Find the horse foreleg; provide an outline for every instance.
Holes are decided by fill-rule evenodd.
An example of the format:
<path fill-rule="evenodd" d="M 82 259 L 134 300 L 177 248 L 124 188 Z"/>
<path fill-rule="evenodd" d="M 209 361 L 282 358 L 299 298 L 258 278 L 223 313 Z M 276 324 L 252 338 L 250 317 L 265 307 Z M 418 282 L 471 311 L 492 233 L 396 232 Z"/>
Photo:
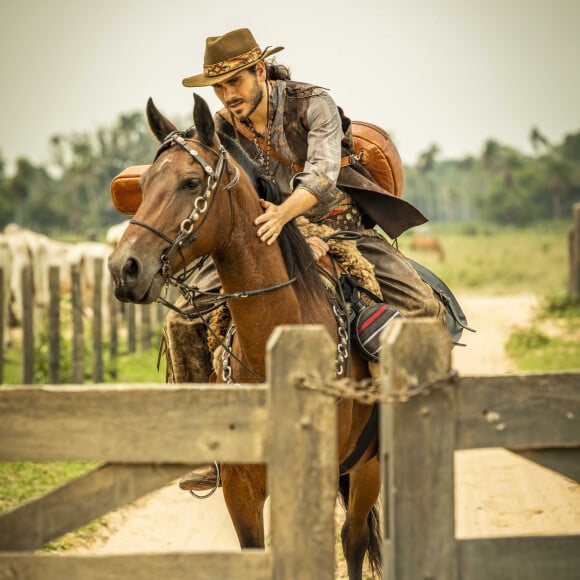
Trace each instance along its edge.
<path fill-rule="evenodd" d="M 368 552 L 371 569 L 380 576 L 380 532 L 376 518 L 370 517 L 380 492 L 380 470 L 378 460 L 375 458 L 349 474 L 350 479 L 346 517 L 341 533 L 342 544 L 350 580 L 362 580 L 362 573 L 365 553 Z"/>
<path fill-rule="evenodd" d="M 266 490 L 266 470 L 264 466 L 252 465 L 233 465 L 227 464 L 222 467 L 221 475 L 224 499 L 238 537 L 241 548 L 264 548 L 265 544 L 264 523 L 263 511 L 267 495 Z"/>

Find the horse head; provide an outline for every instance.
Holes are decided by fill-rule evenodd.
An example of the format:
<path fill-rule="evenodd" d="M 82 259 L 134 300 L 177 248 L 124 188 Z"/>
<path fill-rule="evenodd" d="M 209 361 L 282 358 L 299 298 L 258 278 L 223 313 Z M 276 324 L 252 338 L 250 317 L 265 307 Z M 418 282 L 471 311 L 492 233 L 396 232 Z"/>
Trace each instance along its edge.
<path fill-rule="evenodd" d="M 215 132 L 215 126 L 208 106 L 200 96 L 194 94 L 193 127 L 186 131 L 179 132 L 175 125 L 161 114 L 150 98 L 147 104 L 147 117 L 150 128 L 160 143 L 155 160 L 141 178 L 142 201 L 137 211 L 109 259 L 109 265 L 117 298 L 123 302 L 150 303 L 158 298 L 169 275 L 183 269 L 196 258 L 213 252 L 224 240 L 224 224 L 233 219 L 231 191 L 239 176 L 239 170 L 229 159 Z"/>

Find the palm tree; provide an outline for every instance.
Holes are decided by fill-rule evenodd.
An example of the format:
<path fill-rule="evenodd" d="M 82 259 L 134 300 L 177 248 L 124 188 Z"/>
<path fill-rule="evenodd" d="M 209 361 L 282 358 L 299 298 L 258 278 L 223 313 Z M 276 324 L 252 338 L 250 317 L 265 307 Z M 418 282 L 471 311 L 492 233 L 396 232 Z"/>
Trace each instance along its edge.
<path fill-rule="evenodd" d="M 539 130 L 536 126 L 533 126 L 530 132 L 529 139 L 533 149 L 536 157 L 540 154 L 539 153 L 542 148 L 548 148 L 550 144 L 548 140 Z"/>
<path fill-rule="evenodd" d="M 435 210 L 438 205 L 434 198 L 436 194 L 435 185 L 432 179 L 430 179 L 430 174 L 433 172 L 436 165 L 436 158 L 440 152 L 440 149 L 434 142 L 430 147 L 420 154 L 416 166 L 417 173 L 421 177 L 425 184 L 425 189 L 427 193 L 424 198 L 427 209 L 427 213 L 434 217 L 435 217 Z"/>

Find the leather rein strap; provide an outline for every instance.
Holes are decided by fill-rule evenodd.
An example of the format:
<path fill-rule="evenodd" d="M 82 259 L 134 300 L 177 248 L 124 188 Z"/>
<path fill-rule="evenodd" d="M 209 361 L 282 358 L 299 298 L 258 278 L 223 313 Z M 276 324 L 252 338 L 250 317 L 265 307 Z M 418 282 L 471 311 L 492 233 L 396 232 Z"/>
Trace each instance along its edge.
<path fill-rule="evenodd" d="M 289 167 L 296 173 L 304 171 L 304 167 L 293 162 L 285 157 L 258 135 L 254 134 L 245 123 L 234 123 L 228 110 L 224 108 L 218 111 L 218 114 L 231 125 L 233 126 L 235 131 L 240 133 L 251 142 L 256 142 L 262 150 L 285 165 Z M 350 165 L 354 162 L 360 159 L 354 154 L 341 158 L 341 167 L 345 167 Z"/>

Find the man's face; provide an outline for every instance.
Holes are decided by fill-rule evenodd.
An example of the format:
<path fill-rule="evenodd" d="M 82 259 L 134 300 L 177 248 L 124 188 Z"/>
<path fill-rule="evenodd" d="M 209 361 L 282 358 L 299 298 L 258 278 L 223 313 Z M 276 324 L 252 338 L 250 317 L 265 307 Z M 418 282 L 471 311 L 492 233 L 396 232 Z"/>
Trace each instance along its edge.
<path fill-rule="evenodd" d="M 244 70 L 220 84 L 214 85 L 214 92 L 223 104 L 230 109 L 239 120 L 247 120 L 256 109 L 262 100 L 264 93 L 259 72 Z"/>

